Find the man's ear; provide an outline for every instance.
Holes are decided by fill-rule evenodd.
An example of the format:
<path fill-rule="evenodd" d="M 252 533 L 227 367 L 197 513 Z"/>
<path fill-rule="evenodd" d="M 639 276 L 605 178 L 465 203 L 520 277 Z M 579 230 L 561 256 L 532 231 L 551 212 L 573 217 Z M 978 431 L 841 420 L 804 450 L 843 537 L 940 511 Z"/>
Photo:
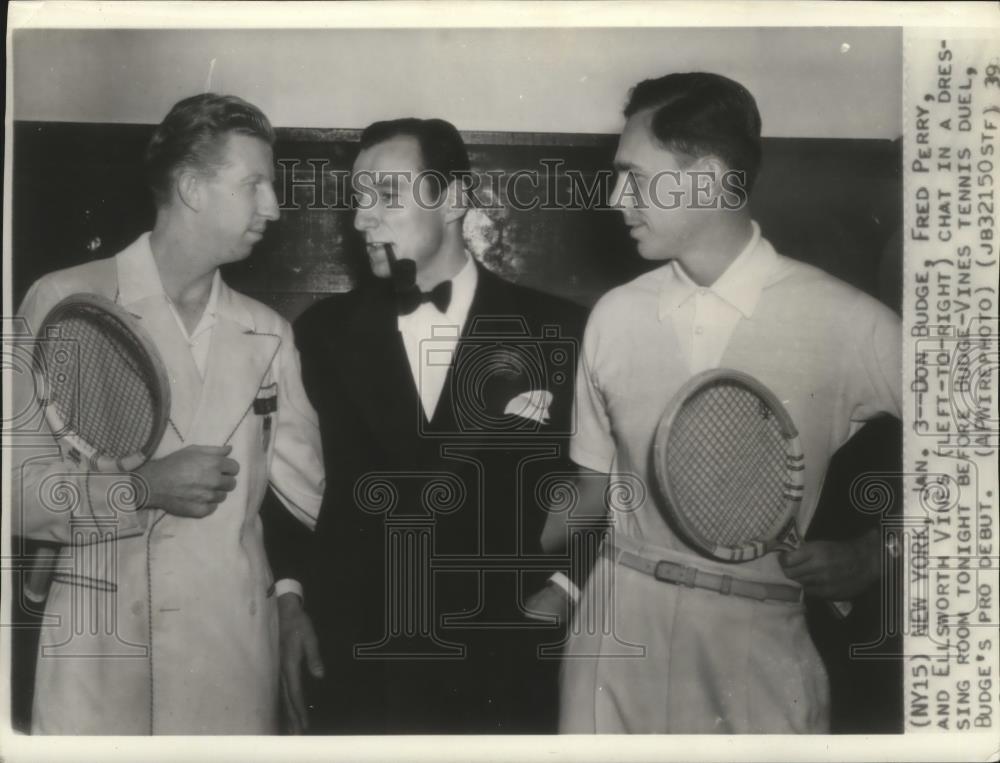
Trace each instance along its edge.
<path fill-rule="evenodd" d="M 447 189 L 447 195 L 445 203 L 445 221 L 449 223 L 455 221 L 460 220 L 465 216 L 468 207 L 465 190 L 461 178 L 453 178 L 450 182 Z"/>
<path fill-rule="evenodd" d="M 722 181 L 728 169 L 726 163 L 715 155 L 710 154 L 696 159 L 692 168 L 698 172 L 694 190 L 698 204 L 714 202 L 723 191 Z"/>
<path fill-rule="evenodd" d="M 176 176 L 175 192 L 179 201 L 194 212 L 200 212 L 203 204 L 202 193 L 203 193 L 202 178 L 198 173 L 190 169 L 182 169 Z"/>

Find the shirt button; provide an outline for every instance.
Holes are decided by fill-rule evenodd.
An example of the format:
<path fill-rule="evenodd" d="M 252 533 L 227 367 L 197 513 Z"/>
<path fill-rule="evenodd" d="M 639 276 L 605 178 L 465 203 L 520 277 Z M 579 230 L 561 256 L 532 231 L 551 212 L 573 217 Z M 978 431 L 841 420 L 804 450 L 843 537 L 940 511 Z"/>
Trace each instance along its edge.
<path fill-rule="evenodd" d="M 695 329 L 695 334 L 699 335 L 703 334 L 703 327 L 698 325 Z"/>
<path fill-rule="evenodd" d="M 707 289 L 703 288 L 699 288 L 697 293 L 701 296 L 705 296 L 707 293 Z"/>

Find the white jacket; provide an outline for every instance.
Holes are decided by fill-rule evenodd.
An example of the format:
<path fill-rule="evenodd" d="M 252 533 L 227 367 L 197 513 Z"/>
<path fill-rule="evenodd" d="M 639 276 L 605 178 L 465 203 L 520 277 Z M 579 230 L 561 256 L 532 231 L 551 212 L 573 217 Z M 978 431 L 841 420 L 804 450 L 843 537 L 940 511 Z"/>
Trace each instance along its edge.
<path fill-rule="evenodd" d="M 204 382 L 164 294 L 146 234 L 117 256 L 50 274 L 31 287 L 20 312 L 33 332 L 56 303 L 73 292 L 90 292 L 108 296 L 136 316 L 158 349 L 170 379 L 171 420 L 153 458 L 160 458 L 187 445 L 232 445 L 230 456 L 241 465 L 235 490 L 205 519 L 178 517 L 156 509 L 135 509 L 127 475 L 94 473 L 59 458 L 58 449 L 40 414 L 31 420 L 32 406 L 20 404 L 13 472 L 14 534 L 66 544 L 51 586 L 40 642 L 33 713 L 33 733 L 112 734 L 274 733 L 278 717 L 278 624 L 272 577 L 263 548 L 259 509 L 269 481 L 303 521 L 310 525 L 318 512 L 324 480 L 317 418 L 302 389 L 299 361 L 289 324 L 269 308 L 221 284 Z M 253 401 L 272 392 L 276 383 L 277 407 L 269 435 Z M 19 400 L 30 400 L 34 391 L 21 379 Z"/>

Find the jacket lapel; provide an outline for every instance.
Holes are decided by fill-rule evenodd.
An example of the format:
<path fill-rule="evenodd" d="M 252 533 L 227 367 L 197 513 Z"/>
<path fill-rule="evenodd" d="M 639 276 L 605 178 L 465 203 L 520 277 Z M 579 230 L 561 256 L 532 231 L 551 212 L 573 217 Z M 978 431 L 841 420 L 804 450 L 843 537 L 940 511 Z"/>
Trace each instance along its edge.
<path fill-rule="evenodd" d="M 162 359 L 170 385 L 171 399 L 170 419 L 177 431 L 185 440 L 202 393 L 203 383 L 188 345 L 181 334 L 175 318 L 164 299 L 148 298 L 142 302 L 129 307 L 130 312 L 137 308 L 143 326 L 153 337 Z"/>
<path fill-rule="evenodd" d="M 251 313 L 239 302 L 239 296 L 222 281 L 220 288 L 216 322 L 213 329 L 208 363 L 202 391 L 190 432 L 186 439 L 193 444 L 214 445 L 226 445 L 250 409 L 280 347 L 281 339 L 276 334 L 257 332 Z"/>
<path fill-rule="evenodd" d="M 387 452 L 398 455 L 403 463 L 411 462 L 417 451 L 424 422 L 422 410 L 400 332 L 392 295 L 378 283 L 366 288 L 359 306 L 342 332 L 338 331 L 339 339 L 331 340 L 330 349 L 339 364 L 344 384 L 361 408 L 362 415 Z"/>
<path fill-rule="evenodd" d="M 117 288 L 115 298 L 139 323 L 152 338 L 157 349 L 169 380 L 171 399 L 170 420 L 180 435 L 185 438 L 202 392 L 202 380 L 186 342 L 167 302 L 148 242 L 148 233 L 116 256 Z"/>
<path fill-rule="evenodd" d="M 447 373 L 441 395 L 429 427 L 434 431 L 455 432 L 460 425 L 457 419 L 453 392 L 456 367 L 469 357 L 469 337 L 483 333 L 483 329 L 476 331 L 477 319 L 494 316 L 506 318 L 510 317 L 512 306 L 502 293 L 503 282 L 476 262 L 478 273 L 476 289 L 460 338 Z"/>

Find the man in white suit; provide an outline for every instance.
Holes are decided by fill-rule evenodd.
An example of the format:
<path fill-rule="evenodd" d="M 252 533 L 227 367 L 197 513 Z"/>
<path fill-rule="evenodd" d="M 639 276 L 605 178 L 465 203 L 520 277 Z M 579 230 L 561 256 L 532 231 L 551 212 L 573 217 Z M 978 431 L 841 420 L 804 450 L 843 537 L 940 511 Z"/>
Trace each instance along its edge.
<path fill-rule="evenodd" d="M 257 108 L 236 97 L 201 94 L 177 103 L 154 133 L 147 150 L 146 167 L 157 207 L 155 227 L 116 256 L 49 274 L 31 286 L 19 313 L 35 331 L 51 308 L 70 293 L 102 294 L 133 314 L 152 339 L 166 367 L 171 397 L 170 423 L 152 459 L 132 474 L 99 474 L 60 458 L 52 433 L 43 427 L 36 438 L 20 438 L 13 466 L 13 533 L 65 545 L 49 594 L 39 652 L 33 712 L 34 734 L 267 733 L 277 731 L 278 631 L 273 581 L 263 548 L 258 510 L 268 482 L 303 522 L 316 516 L 322 494 L 323 472 L 316 417 L 302 389 L 298 357 L 288 323 L 265 306 L 230 289 L 220 277 L 219 265 L 244 259 L 279 212 L 273 188 L 273 127 Z M 82 545 L 73 528 L 99 517 L 115 522 L 112 540 Z M 60 488 L 78 497 L 70 506 L 59 503 Z M 22 401 L 32 402 L 33 389 L 21 388 Z"/>

